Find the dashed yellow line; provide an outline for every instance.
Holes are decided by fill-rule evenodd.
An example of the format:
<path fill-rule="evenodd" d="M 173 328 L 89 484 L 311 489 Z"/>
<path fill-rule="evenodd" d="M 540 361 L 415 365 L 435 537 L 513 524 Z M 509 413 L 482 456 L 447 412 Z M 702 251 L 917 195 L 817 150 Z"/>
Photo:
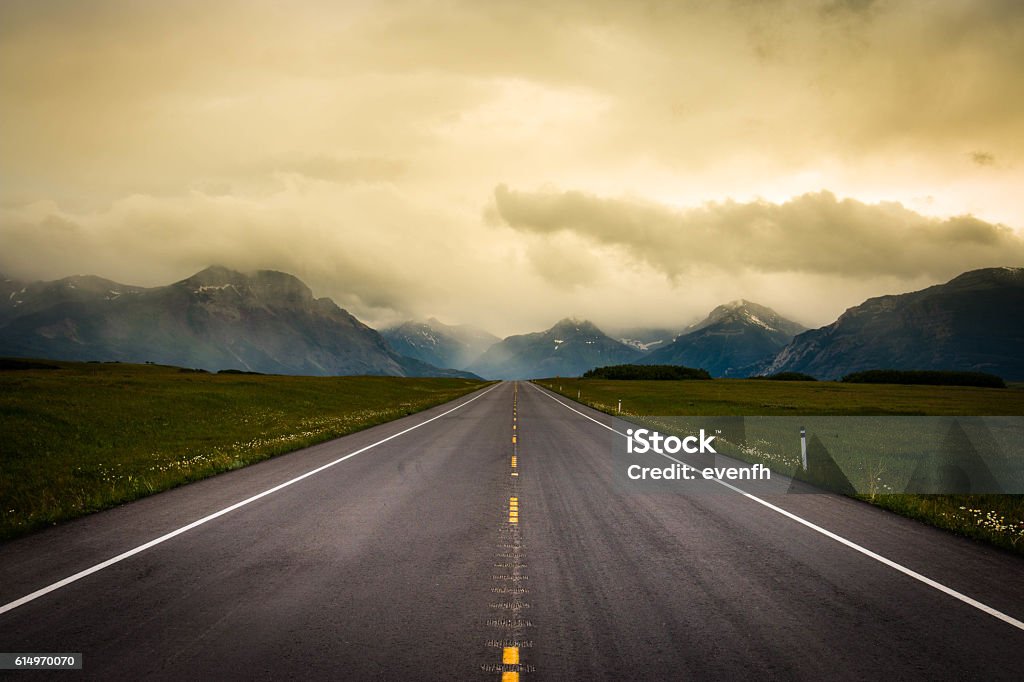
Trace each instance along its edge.
<path fill-rule="evenodd" d="M 518 419 L 517 416 L 517 393 L 518 389 L 517 385 L 514 385 L 513 414 L 513 427 L 512 444 L 516 446 L 517 442 Z M 513 453 L 511 461 L 511 468 L 514 470 L 510 473 L 512 477 L 518 477 L 519 475 L 517 471 L 513 471 L 517 468 L 517 455 Z"/>
<path fill-rule="evenodd" d="M 502 648 L 502 664 L 506 666 L 513 666 L 518 667 L 520 663 L 520 656 L 519 647 L 512 646 Z M 518 384 L 513 384 L 514 389 L 513 396 L 513 432 L 511 439 L 513 446 L 517 446 L 518 416 Z M 519 524 L 519 497 L 511 496 L 508 501 L 508 523 L 513 524 Z M 520 673 L 515 670 L 504 670 L 501 674 L 501 682 L 520 682 Z M 517 451 L 514 447 L 511 457 L 511 476 L 519 477 Z"/>

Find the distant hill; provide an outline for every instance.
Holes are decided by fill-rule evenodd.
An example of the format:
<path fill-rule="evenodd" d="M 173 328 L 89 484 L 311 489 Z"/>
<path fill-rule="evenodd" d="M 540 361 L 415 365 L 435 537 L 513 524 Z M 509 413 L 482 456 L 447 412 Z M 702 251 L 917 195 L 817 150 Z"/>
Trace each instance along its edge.
<path fill-rule="evenodd" d="M 397 353 L 440 367 L 463 368 L 479 357 L 491 346 L 501 340 L 497 336 L 470 325 L 447 325 L 433 318 L 423 322 L 409 321 L 380 331 L 388 345 Z"/>
<path fill-rule="evenodd" d="M 113 360 L 157 363 L 217 370 L 230 368 L 268 373 L 322 375 L 468 376 L 392 352 L 380 335 L 327 298 L 316 298 L 305 284 L 290 274 L 267 270 L 245 274 L 215 265 L 172 285 L 150 288 L 130 286 L 95 277 L 72 277 L 50 282 L 20 283 L 4 278 L 0 295 L 0 355 L 75 360 Z"/>
<path fill-rule="evenodd" d="M 509 337 L 494 345 L 467 369 L 486 378 L 503 379 L 525 379 L 558 376 L 575 377 L 594 367 L 632 362 L 640 356 L 639 352 L 607 336 L 591 322 L 572 319 L 564 319 L 546 331 Z"/>
<path fill-rule="evenodd" d="M 874 369 L 944 370 L 988 372 L 1011 380 L 1024 380 L 1024 268 L 992 268 L 967 272 L 946 283 L 911 293 L 873 298 L 848 310 L 833 324 L 798 335 L 781 351 L 767 368 L 767 372 L 798 371 L 827 379 L 836 379 L 851 373 Z"/>
<path fill-rule="evenodd" d="M 753 365 L 769 361 L 805 327 L 783 317 L 770 308 L 745 300 L 738 300 L 717 307 L 702 321 L 690 327 L 668 344 L 644 356 L 640 363 L 655 365 L 681 365 L 706 369 L 713 377 L 748 376 Z"/>

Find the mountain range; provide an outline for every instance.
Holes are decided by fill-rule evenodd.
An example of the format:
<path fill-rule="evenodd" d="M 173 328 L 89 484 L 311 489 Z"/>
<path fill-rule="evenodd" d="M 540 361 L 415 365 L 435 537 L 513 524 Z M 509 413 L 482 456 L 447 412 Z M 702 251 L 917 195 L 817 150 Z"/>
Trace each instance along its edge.
<path fill-rule="evenodd" d="M 509 337 L 493 345 L 477 360 L 466 368 L 484 377 L 504 379 L 519 378 L 527 379 L 555 376 L 576 377 L 592 367 L 633 362 L 642 356 L 641 352 L 609 337 L 589 321 L 565 318 L 546 331 Z"/>
<path fill-rule="evenodd" d="M 987 371 L 1011 380 L 1024 380 L 1024 268 L 991 268 L 964 273 L 949 282 L 915 292 L 873 298 L 848 310 L 831 325 L 809 331 L 762 305 L 741 299 L 716 308 L 702 321 L 676 333 L 664 328 L 618 330 L 614 339 L 589 321 L 565 318 L 546 331 L 501 338 L 467 325 L 446 325 L 435 319 L 407 322 L 376 332 L 327 298 L 315 298 L 309 288 L 291 274 L 267 270 L 247 274 L 214 266 L 172 285 L 149 288 L 125 285 L 93 276 L 77 276 L 49 282 L 24 283 L 0 277 L 0 355 L 83 360 L 147 361 L 213 370 L 230 368 L 284 374 L 379 374 L 401 376 L 481 376 L 490 379 L 578 376 L 593 367 L 627 363 L 687 365 L 726 377 L 795 371 L 830 380 L 855 371 L 880 368 Z"/>
<path fill-rule="evenodd" d="M 148 362 L 214 370 L 229 368 L 267 373 L 318 375 L 473 376 L 468 373 L 439 368 L 394 352 L 379 334 L 327 298 L 315 298 L 308 286 L 290 274 L 268 270 L 245 274 L 215 265 L 172 285 L 150 288 L 129 286 L 96 277 L 83 276 L 26 284 L 3 278 L 0 295 L 0 355 L 61 359 Z"/>
<path fill-rule="evenodd" d="M 876 297 L 849 309 L 832 324 L 797 335 L 765 368 L 766 373 L 789 371 L 804 372 L 823 379 L 835 379 L 852 372 L 880 368 L 903 369 L 980 371 L 992 373 L 1009 380 L 1024 380 L 1024 268 L 991 268 L 967 272 L 946 283 L 909 293 Z"/>
<path fill-rule="evenodd" d="M 756 364 L 774 356 L 792 340 L 795 335 L 805 330 L 804 326 L 783 317 L 770 308 L 745 300 L 738 300 L 717 307 L 702 321 L 690 327 L 668 344 L 657 348 L 640 360 L 640 364 L 680 365 L 705 369 L 713 376 L 748 376 Z"/>

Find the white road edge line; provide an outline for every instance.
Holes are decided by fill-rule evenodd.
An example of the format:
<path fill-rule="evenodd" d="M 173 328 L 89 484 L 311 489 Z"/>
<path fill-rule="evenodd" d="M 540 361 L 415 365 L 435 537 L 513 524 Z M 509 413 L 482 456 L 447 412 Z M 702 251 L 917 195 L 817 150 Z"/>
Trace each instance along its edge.
<path fill-rule="evenodd" d="M 1020 630 L 1024 630 L 1024 622 L 1015 618 L 923 575 L 796 515 L 726 482 L 716 479 L 711 479 L 723 486 L 734 491 L 751 500 L 883 564 L 1004 622 Z M 624 437 L 627 435 L 581 412 L 530 382 L 531 386 L 547 397 L 600 426 Z M 695 469 L 695 467 L 663 453 L 657 453 L 687 468 Z"/>
<path fill-rule="evenodd" d="M 382 439 L 262 492 L 199 519 L 136 547 L 33 592 L 0 607 L 0 614 L 10 611 L 142 552 L 195 528 L 323 471 L 355 456 L 443 417 L 475 401 L 501 385 L 500 382 L 476 396 L 442 413 L 388 437 Z"/>

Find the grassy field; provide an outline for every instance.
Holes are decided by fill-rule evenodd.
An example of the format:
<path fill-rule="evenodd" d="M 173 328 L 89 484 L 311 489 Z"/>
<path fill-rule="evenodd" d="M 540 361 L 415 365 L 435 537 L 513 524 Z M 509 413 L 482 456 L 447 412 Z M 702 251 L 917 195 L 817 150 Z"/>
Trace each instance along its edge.
<path fill-rule="evenodd" d="M 69 519 L 391 420 L 453 399 L 485 385 L 481 382 L 461 379 L 410 379 L 386 377 L 303 377 L 197 373 L 163 366 L 56 362 L 57 369 L 0 370 L 0 540 L 9 539 L 40 527 Z"/>
<path fill-rule="evenodd" d="M 623 399 L 623 409 L 637 415 L 736 416 L 839 415 L 863 416 L 884 415 L 956 415 L 1015 416 L 1024 415 L 1024 386 L 1017 384 L 1005 389 L 946 386 L 847 384 L 835 382 L 795 382 L 731 379 L 718 379 L 711 381 L 643 381 L 564 379 L 547 379 L 536 382 L 574 399 L 580 391 L 582 401 L 601 409 L 617 407 L 617 400 Z"/>
<path fill-rule="evenodd" d="M 616 414 L 621 399 L 623 416 L 644 421 L 646 417 L 701 417 L 694 426 L 714 416 L 781 417 L 814 416 L 1024 416 L 1024 385 L 1012 384 L 1006 389 L 942 386 L 923 386 L 739 380 L 719 379 L 711 381 L 633 381 L 570 379 L 545 379 L 536 383 L 609 414 Z M 848 443 L 828 443 L 831 452 L 860 493 L 855 497 L 899 513 L 1024 555 L 1024 495 L 936 495 L 888 494 L 884 480 L 906 481 L 914 464 L 913 434 L 898 430 L 887 432 L 885 453 L 879 446 L 863 447 L 877 437 L 868 433 L 846 436 Z M 750 462 L 760 462 L 782 473 L 802 477 L 797 439 L 789 448 L 777 448 L 778 439 L 769 437 L 770 444 L 753 443 L 750 447 L 733 448 L 727 453 Z M 894 482 L 893 490 L 907 489 Z M 1019 472 L 1022 463 L 1011 464 Z M 789 420 L 764 421 L 779 424 Z"/>

